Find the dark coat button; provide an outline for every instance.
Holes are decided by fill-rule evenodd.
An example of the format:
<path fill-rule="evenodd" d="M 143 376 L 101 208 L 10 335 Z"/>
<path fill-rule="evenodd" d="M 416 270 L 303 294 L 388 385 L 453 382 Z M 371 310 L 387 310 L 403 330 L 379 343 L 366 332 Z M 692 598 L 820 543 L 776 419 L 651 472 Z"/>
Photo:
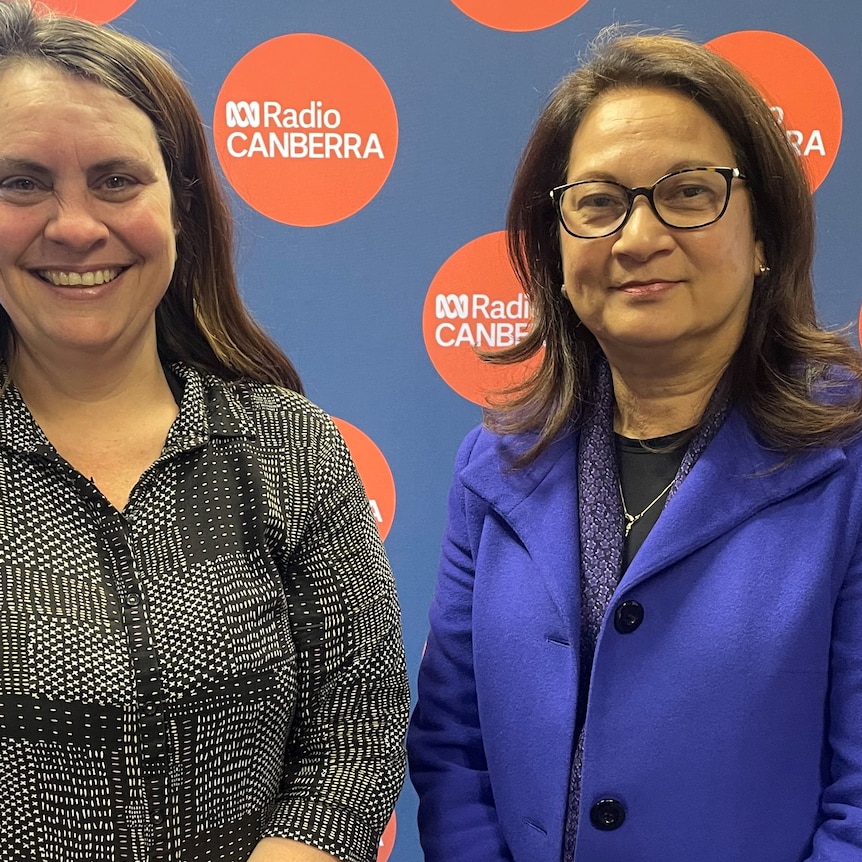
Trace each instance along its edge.
<path fill-rule="evenodd" d="M 623 824 L 626 814 L 624 807 L 618 800 L 608 798 L 600 800 L 593 805 L 590 811 L 590 821 L 595 828 L 602 831 L 611 831 L 617 829 Z"/>
<path fill-rule="evenodd" d="M 644 617 L 644 610 L 642 605 L 636 601 L 630 600 L 621 603 L 616 609 L 614 615 L 614 626 L 619 633 L 624 634 L 634 632 L 640 625 Z"/>

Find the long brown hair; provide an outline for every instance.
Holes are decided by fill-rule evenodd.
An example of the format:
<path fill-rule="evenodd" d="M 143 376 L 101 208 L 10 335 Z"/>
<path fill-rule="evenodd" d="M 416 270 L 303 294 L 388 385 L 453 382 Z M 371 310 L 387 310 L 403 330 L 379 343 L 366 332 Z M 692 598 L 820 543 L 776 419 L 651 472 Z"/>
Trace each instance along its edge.
<path fill-rule="evenodd" d="M 528 464 L 559 434 L 581 422 L 588 406 L 599 345 L 560 290 L 563 280 L 557 218 L 549 196 L 550 189 L 565 182 L 572 140 L 586 111 L 600 95 L 616 88 L 662 88 L 685 94 L 715 119 L 728 137 L 751 194 L 755 235 L 762 243 L 769 272 L 756 279 L 746 330 L 722 383 L 732 403 L 744 409 L 765 445 L 790 453 L 812 446 L 841 442 L 862 431 L 862 363 L 856 351 L 838 334 L 826 331 L 817 323 L 811 274 L 814 252 L 814 216 L 812 196 L 802 163 L 762 96 L 733 65 L 701 45 L 672 34 L 632 34 L 608 27 L 593 44 L 587 62 L 561 80 L 544 109 L 523 152 L 514 181 L 507 219 L 508 255 L 533 308 L 533 327 L 521 343 L 503 351 L 482 354 L 488 362 L 515 364 L 541 352 L 539 366 L 526 380 L 503 393 L 498 409 L 486 412 L 486 424 L 499 433 L 534 432 L 537 441 L 515 463 Z"/>
<path fill-rule="evenodd" d="M 239 296 L 234 261 L 233 219 L 221 184 L 216 176 L 199 113 L 188 90 L 168 61 L 151 46 L 106 27 L 36 9 L 27 1 L 0 2 L 0 70 L 14 63 L 47 63 L 70 75 L 96 82 L 130 100 L 147 115 L 154 125 L 172 190 L 177 225 L 177 263 L 169 286 L 156 312 L 158 348 L 163 362 L 181 360 L 203 371 L 229 380 L 248 379 L 277 384 L 301 393 L 303 387 L 294 366 L 279 347 L 253 320 Z M 0 307 L 0 351 L 5 351 L 13 333 L 8 315 Z"/>

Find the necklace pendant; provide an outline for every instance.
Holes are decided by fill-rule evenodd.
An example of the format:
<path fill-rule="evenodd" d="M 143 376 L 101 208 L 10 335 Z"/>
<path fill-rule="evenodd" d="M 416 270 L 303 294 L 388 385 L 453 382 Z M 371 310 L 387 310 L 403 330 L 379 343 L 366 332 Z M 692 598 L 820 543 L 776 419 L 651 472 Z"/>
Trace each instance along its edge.
<path fill-rule="evenodd" d="M 623 492 L 621 483 L 618 477 L 618 485 L 625 523 L 624 532 L 624 539 L 628 538 L 634 523 L 644 516 L 651 508 L 661 500 L 664 495 L 668 493 L 673 484 L 673 480 L 640 512 L 633 515 L 629 513 Z"/>

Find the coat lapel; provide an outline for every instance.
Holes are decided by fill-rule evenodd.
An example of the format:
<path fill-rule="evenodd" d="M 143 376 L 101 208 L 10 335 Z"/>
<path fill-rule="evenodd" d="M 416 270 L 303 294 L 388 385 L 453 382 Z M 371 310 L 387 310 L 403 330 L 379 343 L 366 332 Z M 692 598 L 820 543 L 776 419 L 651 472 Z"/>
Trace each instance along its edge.
<path fill-rule="evenodd" d="M 531 556 L 538 574 L 552 598 L 569 631 L 575 636 L 579 602 L 577 584 L 579 569 L 576 460 L 577 434 L 568 434 L 552 444 L 527 468 L 508 470 L 504 467 L 512 450 L 512 438 L 497 438 L 495 444 L 470 463 L 460 475 L 465 486 L 487 502 L 510 527 Z"/>
<path fill-rule="evenodd" d="M 787 456 L 767 449 L 760 445 L 740 414 L 733 410 L 714 439 L 702 454 L 667 506 L 632 562 L 623 580 L 624 587 L 631 587 L 709 543 L 755 515 L 759 511 L 802 490 L 840 467 L 845 460 L 842 450 L 836 448 L 822 449 L 799 455 L 793 460 L 792 469 L 783 469 Z"/>
<path fill-rule="evenodd" d="M 787 456 L 762 447 L 739 412 L 734 409 L 674 495 L 627 571 L 623 583 L 627 588 L 666 568 L 729 531 L 764 508 L 797 493 L 837 469 L 846 460 L 841 448 L 821 449 L 795 457 L 792 469 L 782 469 Z M 461 478 L 465 485 L 482 498 L 506 521 L 530 554 L 545 585 L 570 630 L 576 632 L 579 607 L 577 584 L 580 569 L 577 506 L 577 433 L 571 433 L 554 442 L 529 467 L 518 470 L 500 469 L 514 445 L 511 438 L 500 438 L 464 469 Z"/>

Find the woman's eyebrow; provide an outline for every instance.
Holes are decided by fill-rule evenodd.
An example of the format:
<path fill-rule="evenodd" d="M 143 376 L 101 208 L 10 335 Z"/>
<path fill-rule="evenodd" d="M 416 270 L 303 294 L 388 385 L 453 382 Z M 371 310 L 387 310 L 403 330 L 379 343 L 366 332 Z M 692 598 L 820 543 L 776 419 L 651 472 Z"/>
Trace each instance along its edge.
<path fill-rule="evenodd" d="M 154 178 L 155 174 L 153 167 L 149 161 L 133 157 L 120 157 L 107 159 L 96 163 L 87 169 L 88 174 L 101 173 L 118 173 L 129 172 Z"/>
<path fill-rule="evenodd" d="M 50 170 L 44 165 L 29 159 L 19 158 L 12 156 L 4 156 L 0 155 L 0 170 L 4 173 L 20 173 L 46 175 L 50 175 Z"/>

